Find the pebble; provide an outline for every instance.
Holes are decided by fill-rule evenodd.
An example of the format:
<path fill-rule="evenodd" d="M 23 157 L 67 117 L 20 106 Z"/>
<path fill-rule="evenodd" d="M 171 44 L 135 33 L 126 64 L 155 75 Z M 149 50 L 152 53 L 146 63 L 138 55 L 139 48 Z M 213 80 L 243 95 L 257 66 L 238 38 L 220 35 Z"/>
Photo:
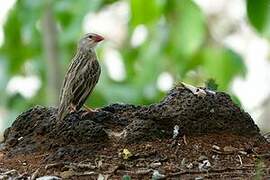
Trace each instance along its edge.
<path fill-rule="evenodd" d="M 220 150 L 222 148 L 218 147 L 220 146 L 214 145 L 211 147 L 216 150 Z"/>
<path fill-rule="evenodd" d="M 240 154 L 247 155 L 247 152 L 245 151 L 238 151 Z"/>
<path fill-rule="evenodd" d="M 203 160 L 203 162 L 201 163 L 199 163 L 198 167 L 200 171 L 204 171 L 209 169 L 211 166 L 211 162 L 210 164 L 209 160 Z"/>
<path fill-rule="evenodd" d="M 103 174 L 99 174 L 97 180 L 107 180 L 109 175 L 103 175 Z M 123 176 L 123 180 L 131 180 L 130 176 L 127 177 L 127 175 Z M 129 177 L 129 178 L 128 178 Z"/>
<path fill-rule="evenodd" d="M 192 163 L 188 163 L 186 166 L 186 168 L 191 169 L 193 168 L 193 164 Z"/>
<path fill-rule="evenodd" d="M 203 180 L 203 177 L 199 176 L 200 177 L 196 177 L 195 180 Z"/>
<path fill-rule="evenodd" d="M 165 175 L 161 174 L 160 174 L 158 170 L 154 170 L 153 172 L 152 179 L 155 179 L 156 180 L 165 178 Z"/>
<path fill-rule="evenodd" d="M 152 168 L 156 168 L 162 165 L 161 162 L 154 162 L 150 164 L 151 169 Z"/>
<path fill-rule="evenodd" d="M 219 155 L 212 155 L 212 159 L 215 160 L 219 160 Z"/>
<path fill-rule="evenodd" d="M 69 171 L 64 171 L 60 173 L 60 176 L 65 179 L 67 179 L 75 175 L 75 172 L 72 170 L 67 170 Z"/>
<path fill-rule="evenodd" d="M 179 132 L 179 126 L 177 125 L 174 126 L 173 135 L 173 139 L 174 139 L 178 136 Z"/>

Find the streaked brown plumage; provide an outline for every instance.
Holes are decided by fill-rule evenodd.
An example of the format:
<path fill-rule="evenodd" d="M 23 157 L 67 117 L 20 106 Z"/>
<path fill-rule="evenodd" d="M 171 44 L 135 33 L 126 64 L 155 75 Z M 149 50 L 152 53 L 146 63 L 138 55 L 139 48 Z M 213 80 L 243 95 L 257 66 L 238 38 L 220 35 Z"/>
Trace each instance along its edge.
<path fill-rule="evenodd" d="M 73 110 L 78 110 L 82 107 L 98 81 L 101 71 L 94 48 L 97 44 L 99 42 L 103 40 L 103 37 L 92 33 L 88 33 L 79 41 L 77 51 L 71 63 L 65 76 L 64 80 L 60 94 L 60 102 L 58 108 L 58 120 L 61 121 L 63 120 L 65 116 Z"/>

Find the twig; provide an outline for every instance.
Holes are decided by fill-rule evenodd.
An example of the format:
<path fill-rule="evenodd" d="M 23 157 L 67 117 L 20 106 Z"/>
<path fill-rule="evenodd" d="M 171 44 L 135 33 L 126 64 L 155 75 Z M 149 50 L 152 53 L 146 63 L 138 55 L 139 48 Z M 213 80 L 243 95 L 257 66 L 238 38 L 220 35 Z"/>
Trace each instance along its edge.
<path fill-rule="evenodd" d="M 97 173 L 92 171 L 86 171 L 82 173 L 76 173 L 73 175 L 78 176 L 86 176 L 93 175 L 97 175 Z"/>
<path fill-rule="evenodd" d="M 213 149 L 211 149 L 212 152 L 222 155 L 231 155 L 236 153 L 232 151 L 233 152 L 228 152 L 220 151 Z"/>
<path fill-rule="evenodd" d="M 187 170 L 174 173 L 170 173 L 168 176 L 168 177 L 181 175 L 190 174 L 201 174 L 216 173 L 221 173 L 235 171 L 244 170 L 242 171 L 247 170 L 253 170 L 253 168 L 244 167 L 238 168 L 234 168 L 226 167 L 228 168 L 216 169 L 211 169 L 207 171 L 190 170 Z"/>
<path fill-rule="evenodd" d="M 186 136 L 184 135 L 183 135 L 183 140 L 185 145 L 189 144 L 187 142 Z"/>
<path fill-rule="evenodd" d="M 59 163 L 48 164 L 45 166 L 45 170 L 47 170 L 53 168 L 58 168 L 63 167 L 68 164 L 66 163 L 61 162 Z"/>
<path fill-rule="evenodd" d="M 30 179 L 33 180 L 35 180 L 37 178 L 40 168 L 37 168 L 35 172 L 32 174 Z"/>
<path fill-rule="evenodd" d="M 262 135 L 263 136 L 265 136 L 270 135 L 270 132 L 267 132 Z"/>
<path fill-rule="evenodd" d="M 243 164 L 242 159 L 240 155 L 237 155 L 239 159 L 241 167 Z"/>
<path fill-rule="evenodd" d="M 92 169 L 90 170 L 96 169 L 96 166 L 92 165 L 89 163 L 88 164 L 82 163 L 71 163 L 67 165 L 64 166 L 66 167 L 74 169 Z"/>
<path fill-rule="evenodd" d="M 255 155 L 255 157 L 264 158 L 269 158 L 270 157 L 270 153 L 265 153 L 267 154 L 259 154 Z"/>

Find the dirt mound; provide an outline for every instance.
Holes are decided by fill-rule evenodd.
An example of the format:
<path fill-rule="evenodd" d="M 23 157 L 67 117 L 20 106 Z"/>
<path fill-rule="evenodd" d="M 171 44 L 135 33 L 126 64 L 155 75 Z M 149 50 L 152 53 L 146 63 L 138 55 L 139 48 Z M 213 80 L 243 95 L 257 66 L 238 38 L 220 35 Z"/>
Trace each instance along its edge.
<path fill-rule="evenodd" d="M 5 132 L 3 146 L 0 152 L 0 166 L 9 169 L 14 168 L 18 170 L 17 175 L 24 172 L 29 176 L 37 170 L 37 175 L 53 174 L 67 178 L 91 178 L 96 179 L 98 175 L 113 178 L 119 178 L 126 174 L 136 178 L 153 178 L 194 177 L 202 177 L 215 178 L 223 174 L 226 177 L 245 177 L 240 174 L 245 173 L 250 177 L 257 173 L 256 168 L 259 163 L 263 164 L 261 168 L 265 174 L 269 163 L 269 156 L 267 161 L 262 160 L 261 155 L 269 153 L 270 149 L 269 143 L 260 135 L 259 130 L 249 115 L 234 104 L 227 94 L 183 85 L 179 85 L 170 91 L 161 102 L 147 106 L 138 106 L 122 104 L 114 104 L 104 107 L 93 113 L 88 113 L 84 110 L 69 114 L 60 125 L 56 120 L 57 109 L 37 106 L 21 114 Z M 17 165 L 18 161 L 26 164 Z"/>

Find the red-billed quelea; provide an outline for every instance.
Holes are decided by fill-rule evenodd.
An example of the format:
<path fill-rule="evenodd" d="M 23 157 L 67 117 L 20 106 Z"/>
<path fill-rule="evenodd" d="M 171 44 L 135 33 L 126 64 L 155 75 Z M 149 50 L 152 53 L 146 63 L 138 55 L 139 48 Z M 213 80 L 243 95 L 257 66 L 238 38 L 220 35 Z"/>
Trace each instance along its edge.
<path fill-rule="evenodd" d="M 99 79 L 101 70 L 99 65 L 95 51 L 95 46 L 104 39 L 102 36 L 92 33 L 88 33 L 81 38 L 78 44 L 76 54 L 73 59 L 71 64 L 70 64 L 67 72 L 65 76 L 64 80 L 60 94 L 60 102 L 58 108 L 58 120 L 62 121 L 68 113 L 79 110 L 84 104 L 90 94 L 97 83 Z"/>

